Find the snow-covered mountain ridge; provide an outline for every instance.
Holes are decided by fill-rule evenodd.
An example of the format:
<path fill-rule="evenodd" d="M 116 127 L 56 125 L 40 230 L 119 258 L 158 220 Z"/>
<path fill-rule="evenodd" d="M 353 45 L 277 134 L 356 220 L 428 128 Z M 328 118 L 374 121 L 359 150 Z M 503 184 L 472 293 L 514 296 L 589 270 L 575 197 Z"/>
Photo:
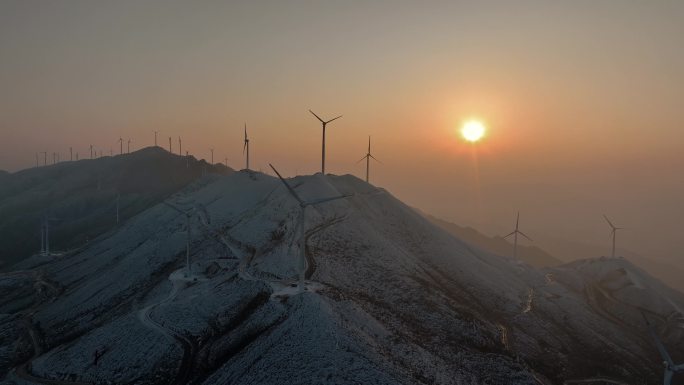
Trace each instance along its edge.
<path fill-rule="evenodd" d="M 0 337 L 0 367 L 7 383 L 60 381 L 64 383 L 334 384 L 554 384 L 601 377 L 632 384 L 655 383 L 661 374 L 660 360 L 638 312 L 643 309 L 658 327 L 675 361 L 684 357 L 681 319 L 684 295 L 663 285 L 623 259 L 596 259 L 540 270 L 510 258 L 487 253 L 453 237 L 386 192 L 351 176 L 313 175 L 289 180 L 304 200 L 344 195 L 350 196 L 307 209 L 307 291 L 299 295 L 295 289 L 298 248 L 296 240 L 298 205 L 277 178 L 244 170 L 227 176 L 205 176 L 166 200 L 172 204 L 201 214 L 192 216 L 191 260 L 196 279 L 183 279 L 186 241 L 186 217 L 160 203 L 134 216 L 115 230 L 90 241 L 89 246 L 49 261 L 35 258 L 22 262 L 15 272 L 0 275 Z"/>

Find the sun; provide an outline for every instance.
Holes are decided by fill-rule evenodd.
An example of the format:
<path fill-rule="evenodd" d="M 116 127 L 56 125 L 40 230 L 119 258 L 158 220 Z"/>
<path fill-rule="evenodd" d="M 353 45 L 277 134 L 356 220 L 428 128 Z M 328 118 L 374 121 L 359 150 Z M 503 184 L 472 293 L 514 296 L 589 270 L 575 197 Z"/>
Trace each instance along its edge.
<path fill-rule="evenodd" d="M 470 120 L 464 123 L 460 131 L 464 139 L 470 142 L 477 142 L 483 138 L 486 132 L 486 128 L 483 123 L 477 120 Z"/>

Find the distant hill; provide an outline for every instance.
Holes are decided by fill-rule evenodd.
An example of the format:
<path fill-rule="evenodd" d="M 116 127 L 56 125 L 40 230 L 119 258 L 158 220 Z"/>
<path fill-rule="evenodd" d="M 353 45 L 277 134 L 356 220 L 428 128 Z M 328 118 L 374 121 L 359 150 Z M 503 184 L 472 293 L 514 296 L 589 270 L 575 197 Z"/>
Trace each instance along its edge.
<path fill-rule="evenodd" d="M 460 239 L 495 254 L 509 256 L 512 254 L 512 244 L 502 237 L 490 237 L 485 235 L 470 227 L 462 227 L 453 223 L 426 214 L 428 220 Z M 535 246 L 525 246 L 518 244 L 518 258 L 523 261 L 533 266 L 540 267 L 548 267 L 558 265 L 563 262 L 541 249 Z"/>
<path fill-rule="evenodd" d="M 116 200 L 119 195 L 119 207 L 120 223 L 153 205 L 207 173 L 229 174 L 234 170 L 222 165 L 210 165 L 204 161 L 172 154 L 159 147 L 149 147 L 132 153 L 118 156 L 59 163 L 55 165 L 28 169 L 10 174 L 0 173 L 0 235 L 0 269 L 38 252 L 41 244 L 40 223 L 45 214 L 52 218 L 50 229 L 50 240 L 51 250 L 69 250 L 80 246 L 116 226 Z"/>

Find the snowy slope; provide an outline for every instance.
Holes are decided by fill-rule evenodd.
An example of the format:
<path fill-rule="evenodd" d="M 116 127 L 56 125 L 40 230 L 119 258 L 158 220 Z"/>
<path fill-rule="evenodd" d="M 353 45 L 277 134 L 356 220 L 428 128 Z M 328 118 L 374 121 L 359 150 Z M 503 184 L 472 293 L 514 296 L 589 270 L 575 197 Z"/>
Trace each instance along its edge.
<path fill-rule="evenodd" d="M 661 330 L 674 357 L 683 358 L 680 318 L 684 300 L 681 295 L 622 260 L 596 260 L 539 270 L 520 261 L 479 250 L 445 232 L 388 193 L 351 176 L 315 175 L 290 179 L 297 192 L 307 200 L 346 194 L 350 197 L 307 208 L 307 291 L 300 295 L 292 286 L 298 273 L 296 223 L 299 207 L 277 179 L 262 174 L 242 171 L 226 176 L 211 175 L 198 180 L 166 200 L 193 212 L 191 254 L 193 277 L 185 278 L 186 217 L 161 203 L 149 208 L 110 233 L 103 234 L 78 252 L 49 260 L 34 257 L 25 264 L 36 267 L 19 277 L 3 274 L 0 287 L 4 294 L 21 287 L 28 293 L 0 303 L 0 358 L 14 353 L 16 358 L 0 361 L 0 376 L 9 370 L 5 382 L 22 383 L 29 375 L 44 379 L 103 383 L 304 384 L 473 384 L 560 384 L 567 380 L 585 380 L 601 376 L 632 383 L 653 383 L 661 374 L 657 356 L 637 309 L 644 308 Z M 95 366 L 94 351 L 105 352 Z M 40 296 L 30 286 L 44 287 Z"/>

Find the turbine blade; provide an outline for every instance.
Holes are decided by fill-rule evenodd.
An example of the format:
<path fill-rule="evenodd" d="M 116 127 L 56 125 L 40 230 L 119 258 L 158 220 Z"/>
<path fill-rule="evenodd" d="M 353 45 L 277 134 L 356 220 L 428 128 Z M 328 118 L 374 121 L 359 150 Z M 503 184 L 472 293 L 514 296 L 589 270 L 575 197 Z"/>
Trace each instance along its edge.
<path fill-rule="evenodd" d="M 520 231 L 517 232 L 522 235 L 522 236 L 526 238 L 530 241 L 534 241 L 533 240 L 522 232 Z"/>
<path fill-rule="evenodd" d="M 357 164 L 364 160 L 369 156 L 367 155 L 363 157 L 355 163 L 357 163 Z"/>
<path fill-rule="evenodd" d="M 668 368 L 665 369 L 664 378 L 664 385 L 671 385 L 672 379 L 674 374 L 673 371 Z"/>
<path fill-rule="evenodd" d="M 684 371 L 684 364 L 680 364 L 675 367 L 675 369 L 677 372 Z"/>
<path fill-rule="evenodd" d="M 325 123 L 327 123 L 323 120 L 311 110 L 309 108 L 309 112 L 315 116 L 320 122 Z"/>
<path fill-rule="evenodd" d="M 381 164 L 385 164 L 379 160 L 373 156 L 374 155 L 369 154 L 370 157 L 375 160 Z"/>
<path fill-rule="evenodd" d="M 342 115 L 338 116 L 323 123 L 327 123 L 326 124 L 338 119 L 342 117 Z"/>
<path fill-rule="evenodd" d="M 300 204 L 300 205 L 304 205 L 305 203 L 296 193 L 294 190 L 285 180 L 279 173 L 272 164 L 269 163 L 269 165 L 273 170 L 279 178 L 283 184 L 284 184 L 289 192 Z"/>
<path fill-rule="evenodd" d="M 616 228 L 613 224 L 608 218 L 605 214 L 603 216 L 611 228 L 614 229 Z"/>
<path fill-rule="evenodd" d="M 243 155 L 244 155 L 246 150 L 247 144 L 246 140 L 243 147 Z"/>
<path fill-rule="evenodd" d="M 515 234 L 517 232 L 515 231 L 512 232 L 507 235 L 503 237 L 504 239 L 509 237 L 510 236 Z"/>
<path fill-rule="evenodd" d="M 342 195 L 338 196 L 319 199 L 305 202 L 305 205 L 315 205 L 323 203 L 340 199 L 349 197 L 352 195 Z"/>
<path fill-rule="evenodd" d="M 664 346 L 661 341 L 658 337 L 654 330 L 652 325 L 649 321 L 645 313 L 641 311 L 642 316 L 644 320 L 648 327 L 649 332 L 654 341 L 659 352 L 663 360 L 668 363 L 671 368 L 675 366 L 673 361 L 667 352 Z"/>

